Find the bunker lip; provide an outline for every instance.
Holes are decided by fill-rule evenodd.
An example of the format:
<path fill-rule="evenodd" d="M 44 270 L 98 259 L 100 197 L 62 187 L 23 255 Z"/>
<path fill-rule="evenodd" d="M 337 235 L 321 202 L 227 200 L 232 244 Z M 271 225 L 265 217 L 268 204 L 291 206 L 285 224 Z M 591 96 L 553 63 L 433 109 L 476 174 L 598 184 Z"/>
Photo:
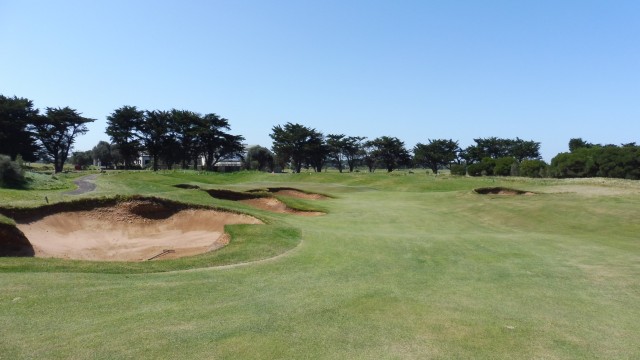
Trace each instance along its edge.
<path fill-rule="evenodd" d="M 196 190 L 201 188 L 197 185 L 189 184 L 177 184 L 172 186 L 182 189 L 192 189 Z"/>
<path fill-rule="evenodd" d="M 295 198 L 311 200 L 322 200 L 328 197 L 320 194 L 307 192 L 299 189 L 288 187 L 271 187 L 266 189 L 267 191 L 276 195 L 293 197 Z"/>
<path fill-rule="evenodd" d="M 22 231 L 13 225 L 5 224 L 0 223 L 0 257 L 33 257 L 35 253 L 33 247 Z"/>
<path fill-rule="evenodd" d="M 17 223 L 16 228 L 32 247 L 35 257 L 54 257 L 58 258 L 103 261 L 137 261 L 174 258 L 194 255 L 218 249 L 229 242 L 229 238 L 224 231 L 224 226 L 230 224 L 261 224 L 261 221 L 250 216 L 203 206 L 195 206 L 154 198 L 133 197 L 126 199 L 102 199 L 94 202 L 84 201 L 57 204 L 35 209 L 12 209 L 13 217 Z M 19 235 L 14 235 L 12 243 L 17 247 Z M 8 209 L 0 209 L 6 214 Z"/>
<path fill-rule="evenodd" d="M 503 187 L 484 187 L 480 188 L 473 189 L 475 193 L 483 195 L 505 195 L 510 196 L 521 195 L 525 195 L 529 196 L 532 195 L 536 195 L 533 192 Z"/>
<path fill-rule="evenodd" d="M 247 204 L 251 206 L 259 209 L 276 213 L 284 213 L 305 216 L 315 216 L 326 215 L 322 212 L 312 211 L 304 211 L 288 207 L 286 204 L 276 198 L 266 189 L 257 189 L 244 192 L 238 192 L 230 190 L 218 189 L 204 190 L 211 196 L 218 199 L 236 201 Z M 297 193 L 306 194 L 298 190 L 278 190 L 276 194 L 301 198 L 304 198 Z M 271 189 L 283 189 L 281 188 L 268 188 Z M 283 194 L 281 191 L 287 191 Z"/>

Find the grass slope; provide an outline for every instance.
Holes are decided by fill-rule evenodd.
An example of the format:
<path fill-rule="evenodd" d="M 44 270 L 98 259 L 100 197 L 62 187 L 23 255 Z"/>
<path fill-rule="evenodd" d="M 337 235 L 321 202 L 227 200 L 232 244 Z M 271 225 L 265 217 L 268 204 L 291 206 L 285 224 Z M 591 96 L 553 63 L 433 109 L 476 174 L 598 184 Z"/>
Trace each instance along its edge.
<path fill-rule="evenodd" d="M 639 358 L 640 314 L 640 222 L 640 186 L 633 182 L 575 181 L 431 177 L 420 174 L 314 174 L 280 175 L 250 173 L 203 175 L 191 172 L 123 173 L 100 176 L 96 195 L 141 194 L 249 211 L 270 221 L 273 225 L 301 230 L 304 242 L 295 252 L 273 261 L 240 267 L 182 272 L 134 274 L 34 272 L 0 273 L 0 358 L 106 358 L 369 359 L 429 358 L 438 359 L 498 359 L 529 358 L 562 359 Z M 190 183 L 206 188 L 244 190 L 274 186 L 289 186 L 336 196 L 320 203 L 329 214 L 317 218 L 270 214 L 233 202 L 204 197 L 200 191 L 174 189 L 180 183 Z M 544 193 L 536 196 L 485 196 L 472 193 L 473 187 L 505 186 Z M 12 260 L 0 258 L 0 268 Z M 29 198 L 14 201 L 29 205 Z"/>

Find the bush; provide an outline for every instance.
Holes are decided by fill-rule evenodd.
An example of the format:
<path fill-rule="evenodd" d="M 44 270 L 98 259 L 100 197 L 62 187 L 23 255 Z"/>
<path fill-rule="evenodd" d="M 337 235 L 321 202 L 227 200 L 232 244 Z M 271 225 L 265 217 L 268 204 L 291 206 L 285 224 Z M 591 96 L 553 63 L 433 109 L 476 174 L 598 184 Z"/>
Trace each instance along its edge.
<path fill-rule="evenodd" d="M 503 157 L 495 160 L 495 164 L 493 169 L 493 173 L 498 176 L 510 176 L 511 174 L 511 169 L 513 164 L 516 163 L 516 159 L 512 157 Z"/>
<path fill-rule="evenodd" d="M 6 155 L 0 155 L 0 186 L 5 187 L 18 187 L 24 184 L 25 180 L 24 176 L 24 172 L 18 163 L 11 161 L 10 157 Z"/>
<path fill-rule="evenodd" d="M 541 160 L 523 160 L 520 165 L 519 171 L 521 176 L 526 177 L 536 178 L 545 177 L 548 164 Z"/>
<path fill-rule="evenodd" d="M 466 166 L 461 164 L 455 164 L 451 165 L 451 174 L 454 175 L 465 176 L 466 174 Z"/>
<path fill-rule="evenodd" d="M 480 176 L 489 175 L 489 176 L 494 174 L 494 170 L 496 163 L 494 159 L 487 157 L 483 158 L 481 162 L 472 164 L 467 167 L 467 170 L 470 176 Z"/>

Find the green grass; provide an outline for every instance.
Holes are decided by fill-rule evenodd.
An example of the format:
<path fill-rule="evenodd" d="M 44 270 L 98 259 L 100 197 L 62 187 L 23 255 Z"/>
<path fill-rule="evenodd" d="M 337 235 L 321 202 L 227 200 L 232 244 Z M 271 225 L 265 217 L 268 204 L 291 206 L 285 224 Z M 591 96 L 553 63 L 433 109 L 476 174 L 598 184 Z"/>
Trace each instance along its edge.
<path fill-rule="evenodd" d="M 111 264 L 85 262 L 70 273 L 65 261 L 52 261 L 49 268 L 39 259 L 0 259 L 0 358 L 65 358 L 378 359 L 639 359 L 637 340 L 640 336 L 640 221 L 640 184 L 632 182 L 593 179 L 561 181 L 500 178 L 463 178 L 402 173 L 348 174 L 263 174 L 248 172 L 229 174 L 205 174 L 178 172 L 111 173 L 98 177 L 96 196 L 142 194 L 248 212 L 267 221 L 269 226 L 229 226 L 238 244 L 236 251 L 266 254 L 260 240 L 279 238 L 294 250 L 275 260 L 237 267 L 149 273 L 158 262 L 124 265 L 115 271 Z M 231 201 L 216 200 L 202 191 L 178 189 L 172 185 L 188 183 L 207 188 L 240 190 L 284 186 L 335 196 L 321 201 L 299 200 L 300 204 L 328 212 L 320 217 L 271 214 Z M 538 192 L 535 196 L 476 195 L 472 188 L 502 186 Z M 36 207 L 38 199 L 15 198 L 12 191 L 0 190 L 0 201 Z M 244 255 L 234 254 L 230 245 L 207 265 L 235 262 Z M 201 267 L 204 256 L 182 259 L 178 268 Z"/>

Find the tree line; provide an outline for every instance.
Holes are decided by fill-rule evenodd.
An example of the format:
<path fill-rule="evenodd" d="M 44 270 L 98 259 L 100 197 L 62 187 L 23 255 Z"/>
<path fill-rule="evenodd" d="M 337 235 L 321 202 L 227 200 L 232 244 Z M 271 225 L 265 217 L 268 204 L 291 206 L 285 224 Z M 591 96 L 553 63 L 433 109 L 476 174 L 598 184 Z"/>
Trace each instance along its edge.
<path fill-rule="evenodd" d="M 161 162 L 170 169 L 177 164 L 183 168 L 201 166 L 210 171 L 220 160 L 230 157 L 240 157 L 244 155 L 243 136 L 230 134 L 230 125 L 228 120 L 214 113 L 202 115 L 193 111 L 172 109 L 167 111 L 161 110 L 141 110 L 134 106 L 122 106 L 111 113 L 107 118 L 106 134 L 110 137 L 111 143 L 101 142 L 91 151 L 93 158 L 108 162 L 121 162 L 125 168 L 132 168 L 142 152 L 153 158 L 152 165 L 155 171 Z M 29 99 L 0 95 L 0 154 L 5 154 L 12 160 L 19 158 L 29 162 L 40 160 L 53 163 L 55 172 L 61 172 L 77 137 L 88 132 L 87 124 L 96 120 L 84 117 L 76 110 L 69 107 L 59 108 L 47 107 L 42 115 Z M 72 157 L 75 162 L 87 162 L 87 154 L 77 153 Z"/>
<path fill-rule="evenodd" d="M 272 156 L 283 165 L 289 163 L 293 172 L 300 172 L 303 167 L 320 172 L 325 166 L 332 166 L 341 172 L 346 169 L 352 171 L 359 166 L 366 166 L 369 172 L 373 172 L 380 168 L 390 172 L 396 169 L 420 167 L 427 168 L 436 174 L 442 169 L 449 169 L 456 174 L 485 175 L 515 175 L 512 170 L 522 164 L 528 169 L 535 163 L 540 168 L 543 163 L 540 154 L 540 143 L 518 139 L 504 139 L 495 137 L 474 139 L 475 144 L 462 149 L 458 142 L 451 139 L 429 139 L 427 144 L 418 143 L 411 151 L 407 149 L 403 141 L 395 137 L 383 136 L 371 140 L 358 136 L 349 136 L 342 134 L 329 134 L 325 136 L 315 129 L 299 124 L 288 123 L 274 126 L 270 135 L 273 141 Z M 527 170 L 528 175 L 534 173 Z"/>
<path fill-rule="evenodd" d="M 72 157 L 74 164 L 87 164 L 97 159 L 104 163 L 119 163 L 125 168 L 133 168 L 141 153 L 151 157 L 153 170 L 157 170 L 160 164 L 169 169 L 176 167 L 213 170 L 220 161 L 231 158 L 242 159 L 246 170 L 277 171 L 287 168 L 298 173 L 305 169 L 319 172 L 328 167 L 351 172 L 363 166 L 370 172 L 382 169 L 391 172 L 400 168 L 427 168 L 435 174 L 446 168 L 454 175 L 480 176 L 485 175 L 543 177 L 590 177 L 595 176 L 640 179 L 640 148 L 634 143 L 618 145 L 592 144 L 578 138 L 569 140 L 569 153 L 560 153 L 548 164 L 541 159 L 539 141 L 493 137 L 473 139 L 475 143 L 463 149 L 454 139 L 430 139 L 409 149 L 397 137 L 383 136 L 374 139 L 335 133 L 325 134 L 315 129 L 296 123 L 273 126 L 270 134 L 272 147 L 255 146 L 245 149 L 243 136 L 230 134 L 231 127 L 228 120 L 214 113 L 202 114 L 186 110 L 143 110 L 133 106 L 122 106 L 108 115 L 106 133 L 112 142 L 101 141 L 90 152 L 75 152 Z M 56 172 L 62 171 L 77 136 L 87 133 L 87 124 L 96 120 L 84 117 L 76 109 L 47 107 L 42 114 L 29 99 L 0 95 L 0 153 L 13 160 L 19 157 L 26 161 L 44 160 L 52 162 Z"/>

